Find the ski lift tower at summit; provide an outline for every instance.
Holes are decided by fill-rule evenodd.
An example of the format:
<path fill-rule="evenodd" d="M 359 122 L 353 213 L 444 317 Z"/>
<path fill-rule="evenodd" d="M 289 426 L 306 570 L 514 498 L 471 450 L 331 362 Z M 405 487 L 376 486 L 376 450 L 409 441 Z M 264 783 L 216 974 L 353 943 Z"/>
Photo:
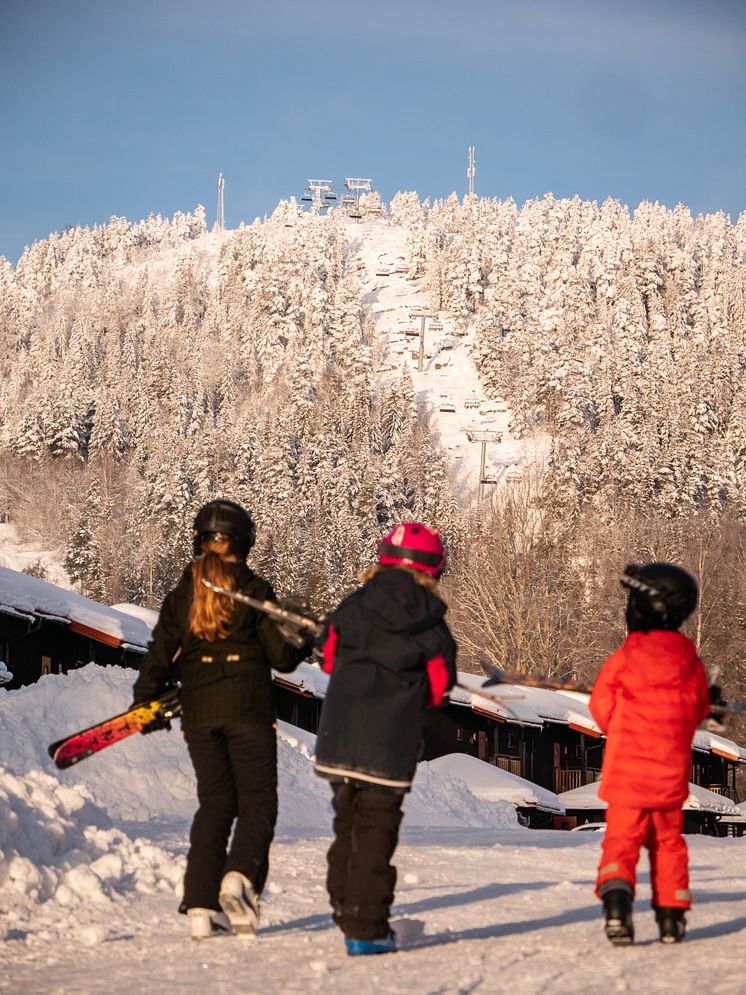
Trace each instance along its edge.
<path fill-rule="evenodd" d="M 311 203 L 313 212 L 318 214 L 324 209 L 329 209 L 331 206 L 331 202 L 337 199 L 332 186 L 332 181 L 328 179 L 308 179 L 306 189 L 301 198 L 302 201 Z"/>
<path fill-rule="evenodd" d="M 362 191 L 371 192 L 371 178 L 349 177 L 345 179 L 345 187 L 355 195 L 355 204 L 350 206 L 349 217 L 359 220 L 362 216 L 360 208 L 360 195 Z"/>

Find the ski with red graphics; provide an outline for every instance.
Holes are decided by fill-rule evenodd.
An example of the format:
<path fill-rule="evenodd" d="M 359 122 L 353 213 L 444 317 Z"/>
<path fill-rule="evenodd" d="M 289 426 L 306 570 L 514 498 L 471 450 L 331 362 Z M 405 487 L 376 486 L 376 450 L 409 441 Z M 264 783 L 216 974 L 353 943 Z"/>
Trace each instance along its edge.
<path fill-rule="evenodd" d="M 158 729 L 170 729 L 170 720 L 180 715 L 179 688 L 173 688 L 155 699 L 135 705 L 127 711 L 98 723 L 55 742 L 48 747 L 48 752 L 58 769 L 65 769 L 137 732 L 149 733 Z"/>

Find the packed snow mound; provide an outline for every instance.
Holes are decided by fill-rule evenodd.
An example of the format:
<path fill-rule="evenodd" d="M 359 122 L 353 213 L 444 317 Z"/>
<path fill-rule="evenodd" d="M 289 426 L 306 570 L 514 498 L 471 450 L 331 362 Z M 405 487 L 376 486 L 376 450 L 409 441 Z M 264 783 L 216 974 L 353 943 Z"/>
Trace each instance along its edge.
<path fill-rule="evenodd" d="M 127 709 L 132 701 L 133 670 L 91 664 L 66 675 L 47 675 L 35 684 L 2 695 L 0 733 L 0 761 L 10 773 L 23 777 L 34 771 L 46 771 L 61 785 L 85 791 L 112 820 L 134 822 L 190 822 L 197 803 L 193 769 L 177 721 L 170 732 L 163 730 L 144 736 L 135 734 L 66 770 L 58 771 L 46 751 L 49 743 Z M 279 721 L 278 726 L 279 834 L 330 834 L 332 822 L 329 785 L 314 773 L 315 735 Z M 463 781 L 440 775 L 423 762 L 404 804 L 406 828 L 442 827 L 515 828 L 516 819 L 513 807 L 501 801 L 478 799 Z"/>
<path fill-rule="evenodd" d="M 136 674 L 132 670 L 90 664 L 66 675 L 47 675 L 35 684 L 9 692 L 2 700 L 2 722 L 0 726 L 0 761 L 11 771 L 21 776 L 38 769 L 51 773 L 62 785 L 82 785 L 111 818 L 138 821 L 189 818 L 194 810 L 195 789 L 192 769 L 183 739 L 176 731 L 158 731 L 147 736 L 133 735 L 78 765 L 63 771 L 57 771 L 47 753 L 49 743 L 128 709 L 132 702 L 132 688 Z"/>
<path fill-rule="evenodd" d="M 518 807 L 535 807 L 541 810 L 564 815 L 564 807 L 555 793 L 528 780 L 466 754 L 451 754 L 431 761 L 431 767 L 441 775 L 446 775 L 464 782 L 475 796 L 487 801 L 502 800 Z"/>
<path fill-rule="evenodd" d="M 15 928 L 34 918 L 36 906 L 48 903 L 73 910 L 80 906 L 104 906 L 118 895 L 130 893 L 178 892 L 183 874 L 183 860 L 142 839 L 133 840 L 112 825 L 108 815 L 82 786 L 69 786 L 37 769 L 20 778 L 0 766 L 0 922 L 6 922 L 5 937 L 11 917 Z M 92 933 L 85 942 L 95 942 L 104 936 Z"/>
<path fill-rule="evenodd" d="M 404 804 L 405 819 L 404 827 L 449 828 L 467 827 L 516 830 L 518 826 L 516 810 L 510 802 L 500 799 L 483 800 L 475 795 L 463 779 L 440 772 L 435 765 L 437 761 L 419 763 L 411 793 L 406 798 Z"/>

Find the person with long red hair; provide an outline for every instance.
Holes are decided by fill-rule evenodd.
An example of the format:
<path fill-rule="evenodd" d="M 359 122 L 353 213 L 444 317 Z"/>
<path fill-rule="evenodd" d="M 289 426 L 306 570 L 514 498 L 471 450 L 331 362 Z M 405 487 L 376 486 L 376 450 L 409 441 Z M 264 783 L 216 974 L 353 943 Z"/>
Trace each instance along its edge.
<path fill-rule="evenodd" d="M 253 936 L 258 923 L 259 900 L 269 869 L 269 852 L 277 815 L 277 763 L 276 726 L 270 670 L 291 671 L 311 650 L 311 646 L 287 641 L 270 617 L 208 588 L 203 581 L 262 600 L 276 600 L 271 586 L 248 567 L 245 561 L 255 538 L 255 526 L 248 512 L 236 503 L 220 499 L 202 506 L 194 521 L 194 560 L 187 566 L 177 586 L 166 597 L 134 687 L 135 702 L 146 701 L 159 695 L 177 662 L 181 685 L 182 729 L 196 775 L 199 806 L 192 823 L 181 910 L 189 915 L 192 938 L 199 939 L 230 932 Z"/>

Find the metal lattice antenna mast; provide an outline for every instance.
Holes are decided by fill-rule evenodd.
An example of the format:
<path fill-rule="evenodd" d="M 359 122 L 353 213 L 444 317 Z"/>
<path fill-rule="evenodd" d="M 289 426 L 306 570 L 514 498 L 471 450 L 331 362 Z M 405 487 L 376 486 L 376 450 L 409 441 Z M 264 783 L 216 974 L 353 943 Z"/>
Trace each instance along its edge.
<path fill-rule="evenodd" d="M 475 165 L 475 146 L 469 146 L 468 154 L 469 154 L 467 173 L 469 184 L 468 192 L 470 197 L 474 195 Z"/>
<path fill-rule="evenodd" d="M 216 226 L 217 230 L 222 231 L 224 230 L 224 178 L 222 173 L 220 171 L 218 181 L 217 209 Z"/>

